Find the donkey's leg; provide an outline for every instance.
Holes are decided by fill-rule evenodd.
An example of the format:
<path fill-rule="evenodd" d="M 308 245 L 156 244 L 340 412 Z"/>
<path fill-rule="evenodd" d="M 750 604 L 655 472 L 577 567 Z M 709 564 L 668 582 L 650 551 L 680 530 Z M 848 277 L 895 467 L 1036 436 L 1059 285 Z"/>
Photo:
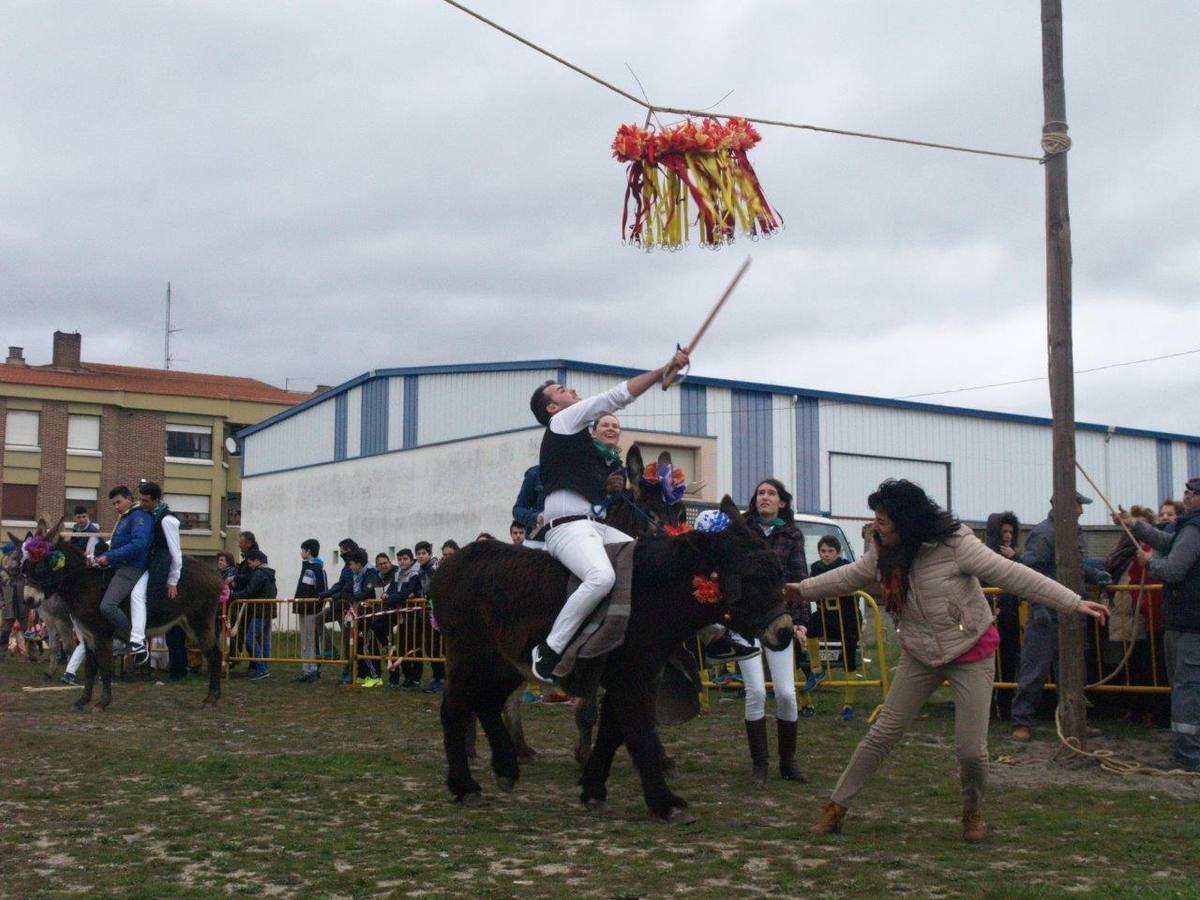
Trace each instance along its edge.
<path fill-rule="evenodd" d="M 594 746 L 586 763 L 580 779 L 581 793 L 580 799 L 590 809 L 597 812 L 607 812 L 607 789 L 606 784 L 616 752 L 624 741 L 618 714 L 607 691 L 600 706 L 598 732 Z"/>
<path fill-rule="evenodd" d="M 511 791 L 519 777 L 519 767 L 515 743 L 503 717 L 503 710 L 508 697 L 521 682 L 521 675 L 517 670 L 497 659 L 495 673 L 482 693 L 476 712 L 489 742 L 492 758 L 492 767 L 499 787 L 505 791 Z"/>
<path fill-rule="evenodd" d="M 530 761 L 537 757 L 536 751 L 527 743 L 524 732 L 521 711 L 523 699 L 524 683 L 520 682 L 506 700 L 502 712 L 502 716 L 515 746 L 518 760 L 525 761 Z"/>
<path fill-rule="evenodd" d="M 56 672 L 60 654 L 64 652 L 64 644 L 56 623 L 52 622 L 48 626 L 48 640 L 50 651 L 47 665 L 44 675 L 44 680 L 51 681 Z"/>
<path fill-rule="evenodd" d="M 695 821 L 685 811 L 688 803 L 670 791 L 666 782 L 663 767 L 663 749 L 656 732 L 653 691 L 647 681 L 630 678 L 618 687 L 614 687 L 611 692 L 617 695 L 615 703 L 618 710 L 624 739 L 640 777 L 646 802 L 652 814 L 670 822 Z"/>
<path fill-rule="evenodd" d="M 218 613 L 215 608 L 205 608 L 190 614 L 184 624 L 184 629 L 200 649 L 207 662 L 209 681 L 208 692 L 202 702 L 203 706 L 217 703 L 221 693 L 220 684 L 222 656 L 219 637 L 220 633 Z"/>
<path fill-rule="evenodd" d="M 456 800 L 467 805 L 477 805 L 481 799 L 481 786 L 472 778 L 467 750 L 467 732 L 473 725 L 473 709 L 476 699 L 471 692 L 477 689 L 472 677 L 471 668 L 478 664 L 451 654 L 448 647 L 448 653 L 451 657 L 448 664 L 449 671 L 442 697 L 440 716 L 443 732 L 443 740 L 448 764 L 447 785 Z"/>
<path fill-rule="evenodd" d="M 84 671 L 85 677 L 83 692 L 73 705 L 77 711 L 82 711 L 91 701 L 98 670 L 98 663 L 96 654 L 91 645 L 85 645 Z"/>
<path fill-rule="evenodd" d="M 114 665 L 111 639 L 101 641 L 101 650 L 95 655 L 101 684 L 101 697 L 94 707 L 94 711 L 103 711 L 111 704 L 112 696 L 112 682 Z"/>
<path fill-rule="evenodd" d="M 592 752 L 593 736 L 593 731 L 599 715 L 599 705 L 597 697 L 594 692 L 591 696 L 582 699 L 576 707 L 574 716 L 577 732 L 577 738 L 574 755 L 576 761 L 582 769 L 587 763 Z"/>

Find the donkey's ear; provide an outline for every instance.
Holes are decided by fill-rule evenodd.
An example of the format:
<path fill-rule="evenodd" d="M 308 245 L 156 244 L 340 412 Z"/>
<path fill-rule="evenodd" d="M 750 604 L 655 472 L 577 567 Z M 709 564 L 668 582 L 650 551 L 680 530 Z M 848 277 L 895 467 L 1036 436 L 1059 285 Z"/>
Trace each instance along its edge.
<path fill-rule="evenodd" d="M 61 533 L 67 517 L 62 516 L 53 527 L 50 532 L 47 533 L 47 537 L 53 536 L 53 538 L 61 540 Z"/>
<path fill-rule="evenodd" d="M 7 535 L 9 539 L 15 546 L 19 547 L 23 544 L 23 539 L 19 538 L 12 532 L 8 530 Z"/>
<path fill-rule="evenodd" d="M 722 499 L 719 507 L 721 512 L 725 513 L 730 519 L 732 523 L 744 525 L 744 519 L 741 511 L 733 500 L 730 495 L 726 494 Z"/>
<path fill-rule="evenodd" d="M 642 455 L 640 449 L 637 444 L 633 444 L 630 448 L 626 455 L 626 468 L 629 479 L 631 483 L 636 485 L 640 480 L 644 471 L 644 464 Z"/>
<path fill-rule="evenodd" d="M 36 535 L 43 537 L 47 535 L 47 524 L 44 518 L 39 518 L 37 521 L 37 526 Z"/>
<path fill-rule="evenodd" d="M 657 462 L 660 467 L 664 465 L 673 465 L 672 458 L 669 450 L 662 450 L 657 457 Z"/>

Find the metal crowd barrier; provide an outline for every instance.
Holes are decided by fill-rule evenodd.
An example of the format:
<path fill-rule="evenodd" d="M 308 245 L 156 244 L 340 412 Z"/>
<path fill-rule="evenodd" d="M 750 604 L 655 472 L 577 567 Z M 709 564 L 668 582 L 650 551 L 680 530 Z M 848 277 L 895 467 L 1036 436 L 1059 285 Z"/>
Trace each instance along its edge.
<path fill-rule="evenodd" d="M 375 664 L 381 675 L 405 663 L 444 664 L 445 658 L 441 635 L 434 626 L 434 618 L 428 602 L 425 598 L 410 599 L 405 606 L 386 610 L 382 600 L 367 601 L 355 604 L 351 628 L 351 684 L 357 681 L 358 661 L 368 661 Z"/>
<path fill-rule="evenodd" d="M 345 613 L 349 606 L 338 601 L 314 601 L 310 599 L 279 598 L 234 600 L 228 602 L 221 615 L 223 670 L 227 675 L 231 663 L 257 663 L 314 664 L 320 666 L 346 666 L 350 660 L 349 627 Z M 302 651 L 302 627 L 312 628 L 312 651 L 307 656 Z M 269 641 L 256 639 L 259 634 L 269 635 Z M 312 616 L 297 611 L 313 608 Z"/>
<path fill-rule="evenodd" d="M 230 663 L 274 663 L 348 667 L 351 684 L 359 680 L 359 663 L 371 663 L 381 676 L 401 663 L 445 663 L 440 633 L 433 627 L 433 619 L 427 599 L 411 599 L 406 606 L 387 611 L 380 599 L 352 604 L 344 601 L 280 598 L 231 600 L 221 614 L 223 669 L 227 675 Z M 315 634 L 306 655 L 301 629 L 313 627 Z M 300 612 L 306 609 L 317 610 L 314 614 Z M 269 634 L 269 642 L 258 636 Z"/>
<path fill-rule="evenodd" d="M 816 615 L 820 616 L 822 636 L 818 638 L 819 652 L 823 669 L 829 673 L 821 683 L 821 688 L 878 688 L 879 700 L 868 719 L 873 720 L 889 690 L 889 673 L 886 642 L 881 616 L 875 599 L 868 593 L 857 591 L 847 596 L 851 603 L 842 603 L 840 597 L 819 601 Z M 732 685 L 713 682 L 710 667 L 701 667 L 701 702 L 705 709 L 710 709 L 710 691 L 728 689 Z M 858 638 L 855 657 L 851 659 L 844 636 L 850 634 L 849 624 Z M 868 640 L 863 607 L 869 610 L 872 640 Z M 804 677 L 796 680 L 797 693 L 803 693 Z M 697 641 L 698 659 L 703 660 L 703 646 Z M 853 621 L 847 620 L 847 607 L 852 605 Z M 761 659 L 753 659 L 740 665 L 762 664 Z M 767 686 L 773 690 L 774 686 L 768 679 Z"/>
<path fill-rule="evenodd" d="M 1087 691 L 1138 694 L 1170 694 L 1170 686 L 1165 667 L 1162 642 L 1162 622 L 1150 620 L 1151 599 L 1161 595 L 1161 585 L 1122 584 L 1090 589 L 1091 596 L 1110 607 L 1110 620 L 1106 626 L 1092 619 L 1090 646 L 1087 653 Z M 1016 689 L 1016 674 L 1019 670 L 1021 644 L 1029 613 L 1029 601 L 1016 597 L 1016 622 L 1010 615 L 998 620 L 1002 642 L 996 653 L 995 689 Z M 1009 596 L 1000 588 L 984 588 L 995 614 L 1000 597 Z M 1057 689 L 1051 675 L 1043 686 L 1047 689 Z M 1016 627 L 1015 653 L 1011 634 L 1005 631 Z M 1119 666 L 1121 670 L 1104 684 L 1097 683 L 1110 677 Z M 1135 671 L 1138 676 L 1149 674 L 1149 679 L 1135 677 Z"/>

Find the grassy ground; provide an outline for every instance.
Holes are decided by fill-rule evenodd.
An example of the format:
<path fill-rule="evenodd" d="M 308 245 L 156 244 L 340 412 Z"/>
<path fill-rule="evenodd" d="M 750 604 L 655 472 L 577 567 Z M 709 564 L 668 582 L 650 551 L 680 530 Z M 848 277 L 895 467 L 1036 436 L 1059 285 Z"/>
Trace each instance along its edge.
<path fill-rule="evenodd" d="M 138 897 L 240 895 L 285 896 L 613 896 L 720 895 L 999 897 L 1200 896 L 1199 788 L 1161 779 L 1124 779 L 1053 764 L 1049 740 L 1014 747 L 998 725 L 992 736 L 993 782 L 987 809 L 997 835 L 981 848 L 960 843 L 949 701 L 939 696 L 855 807 L 841 837 L 810 840 L 807 827 L 867 725 L 835 721 L 837 695 L 818 693 L 818 716 L 801 722 L 801 757 L 813 783 L 802 785 L 773 780 L 765 792 L 749 782 L 739 700 L 714 694 L 713 714 L 663 736 L 682 768 L 677 788 L 701 819 L 698 824 L 676 829 L 648 820 L 627 755 L 619 756 L 610 784 L 613 818 L 591 819 L 577 803 L 569 710 L 563 707 L 525 706 L 526 729 L 540 753 L 513 794 L 498 794 L 485 772 L 486 807 L 466 810 L 447 801 L 436 696 L 331 685 L 296 685 L 283 665 L 264 683 L 232 678 L 217 710 L 201 710 L 202 679 L 159 685 L 145 678 L 118 683 L 108 713 L 72 713 L 74 691 L 23 691 L 45 685 L 39 668 L 13 659 L 0 663 L 0 748 L 5 767 L 0 793 L 0 896 L 88 894 Z M 1162 759 L 1163 736 L 1113 728 L 1110 744 Z"/>

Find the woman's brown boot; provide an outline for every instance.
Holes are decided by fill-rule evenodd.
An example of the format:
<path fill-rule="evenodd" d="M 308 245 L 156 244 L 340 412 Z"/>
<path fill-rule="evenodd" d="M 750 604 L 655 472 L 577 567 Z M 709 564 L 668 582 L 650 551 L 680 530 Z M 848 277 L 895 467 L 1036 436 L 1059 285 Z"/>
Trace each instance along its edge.
<path fill-rule="evenodd" d="M 971 811 L 964 809 L 962 817 L 962 836 L 964 841 L 970 843 L 981 843 L 989 837 L 989 829 L 980 811 Z"/>
<path fill-rule="evenodd" d="M 818 819 L 809 829 L 810 833 L 816 835 L 841 833 L 842 823 L 847 812 L 847 808 L 829 799 L 822 806 Z"/>
<path fill-rule="evenodd" d="M 752 778 L 758 786 L 765 787 L 767 781 L 768 767 L 768 754 L 766 718 L 764 717 L 757 720 L 745 722 L 747 736 L 752 765 Z"/>

